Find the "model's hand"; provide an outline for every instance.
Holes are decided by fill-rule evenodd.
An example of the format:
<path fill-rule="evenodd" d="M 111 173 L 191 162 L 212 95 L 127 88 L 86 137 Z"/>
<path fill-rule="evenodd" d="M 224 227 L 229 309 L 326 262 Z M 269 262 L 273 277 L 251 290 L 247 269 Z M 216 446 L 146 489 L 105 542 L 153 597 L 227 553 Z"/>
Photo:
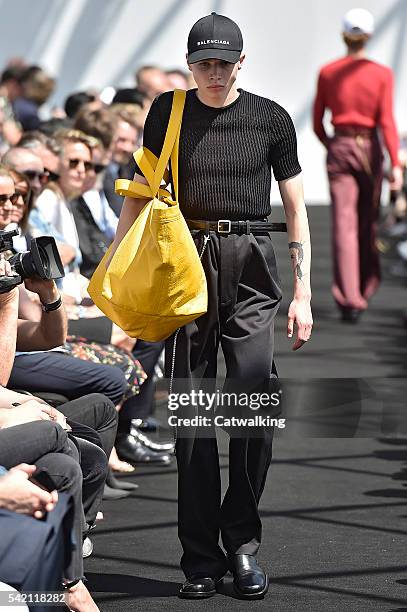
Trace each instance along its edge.
<path fill-rule="evenodd" d="M 389 176 L 389 187 L 391 191 L 400 191 L 402 187 L 403 183 L 403 173 L 402 169 L 398 166 L 391 168 L 391 170 Z"/>
<path fill-rule="evenodd" d="M 296 350 L 302 347 L 304 343 L 308 341 L 311 335 L 313 323 L 310 301 L 308 298 L 294 298 L 290 304 L 288 311 L 288 315 L 287 334 L 288 338 L 292 338 L 294 331 L 294 327 L 296 327 L 297 337 L 292 347 L 292 350 Z"/>

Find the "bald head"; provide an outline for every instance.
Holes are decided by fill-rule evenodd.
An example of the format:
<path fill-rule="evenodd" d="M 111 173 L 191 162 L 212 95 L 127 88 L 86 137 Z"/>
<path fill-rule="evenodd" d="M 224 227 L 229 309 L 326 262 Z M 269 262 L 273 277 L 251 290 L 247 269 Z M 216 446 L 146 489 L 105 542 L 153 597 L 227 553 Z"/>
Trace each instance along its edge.
<path fill-rule="evenodd" d="M 27 175 L 32 189 L 35 193 L 39 193 L 42 187 L 39 176 L 44 174 L 44 167 L 41 158 L 32 151 L 21 147 L 13 147 L 6 152 L 2 159 L 2 163 L 8 167 Z"/>

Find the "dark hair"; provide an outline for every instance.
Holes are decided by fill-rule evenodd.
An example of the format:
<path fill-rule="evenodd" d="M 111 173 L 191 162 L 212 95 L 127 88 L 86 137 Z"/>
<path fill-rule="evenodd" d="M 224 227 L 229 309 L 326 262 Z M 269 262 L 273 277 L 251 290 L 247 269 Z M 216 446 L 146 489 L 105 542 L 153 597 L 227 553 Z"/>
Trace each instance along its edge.
<path fill-rule="evenodd" d="M 40 131 L 47 136 L 54 137 L 55 133 L 59 130 L 63 128 L 67 129 L 72 127 L 72 121 L 69 119 L 56 118 L 52 118 L 41 122 L 39 127 L 39 131 Z"/>
<path fill-rule="evenodd" d="M 25 69 L 21 77 L 20 82 L 23 89 L 23 96 L 40 106 L 46 101 L 55 89 L 55 79 L 49 76 L 43 69 L 36 65 L 32 65 Z"/>
<path fill-rule="evenodd" d="M 3 71 L 0 78 L 0 84 L 4 84 L 6 82 L 11 80 L 15 80 L 21 82 L 22 76 L 27 68 L 20 66 L 10 66 Z"/>
<path fill-rule="evenodd" d="M 64 105 L 64 109 L 66 114 L 69 118 L 74 119 L 79 110 L 87 103 L 95 101 L 95 96 L 86 92 L 77 92 L 68 96 L 65 101 Z"/>
<path fill-rule="evenodd" d="M 60 156 L 61 150 L 54 138 L 38 130 L 31 130 L 23 133 L 19 141 L 16 146 L 31 150 L 42 146 L 48 149 L 52 153 L 57 156 Z"/>
<path fill-rule="evenodd" d="M 351 35 L 349 36 L 345 33 L 343 33 L 343 39 L 346 45 L 350 51 L 355 52 L 359 51 L 365 47 L 367 43 L 371 36 L 366 34 L 365 35 L 361 35 L 357 37 Z"/>
<path fill-rule="evenodd" d="M 146 95 L 137 88 L 125 88 L 117 90 L 112 100 L 112 104 L 122 103 L 127 104 L 136 104 L 140 106 L 143 106 L 146 99 Z"/>
<path fill-rule="evenodd" d="M 105 108 L 97 109 L 92 109 L 85 107 L 77 115 L 73 126 L 74 128 L 83 132 L 100 140 L 104 148 L 108 149 L 112 142 L 116 125 L 116 121 L 111 112 L 111 111 Z"/>

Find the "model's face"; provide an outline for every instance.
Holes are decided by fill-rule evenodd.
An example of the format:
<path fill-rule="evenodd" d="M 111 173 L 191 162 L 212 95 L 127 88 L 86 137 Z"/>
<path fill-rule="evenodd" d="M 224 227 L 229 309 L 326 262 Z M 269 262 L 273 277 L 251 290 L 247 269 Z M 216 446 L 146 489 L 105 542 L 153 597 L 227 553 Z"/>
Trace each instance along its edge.
<path fill-rule="evenodd" d="M 189 69 L 191 70 L 199 91 L 209 97 L 215 99 L 226 92 L 228 92 L 236 81 L 237 73 L 241 66 L 244 59 L 243 55 L 236 64 L 217 59 L 209 59 L 194 63 L 189 65 Z"/>

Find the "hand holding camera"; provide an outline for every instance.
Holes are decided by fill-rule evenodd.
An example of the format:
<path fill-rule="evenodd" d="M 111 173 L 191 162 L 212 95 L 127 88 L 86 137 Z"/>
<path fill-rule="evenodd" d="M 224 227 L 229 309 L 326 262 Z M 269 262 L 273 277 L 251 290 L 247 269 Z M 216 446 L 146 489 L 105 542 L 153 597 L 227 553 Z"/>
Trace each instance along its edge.
<path fill-rule="evenodd" d="M 37 286 L 35 279 L 40 279 L 48 281 L 55 279 L 62 278 L 64 275 L 63 265 L 54 238 L 50 236 L 44 236 L 31 240 L 29 252 L 15 253 L 13 247 L 13 237 L 19 234 L 18 230 L 0 231 L 0 258 L 4 261 L 4 252 L 11 251 L 12 255 L 0 271 L 0 294 L 9 292 L 28 278 L 31 282 L 31 287 Z M 27 289 L 37 291 L 37 289 L 30 289 L 30 281 Z M 45 290 L 43 284 L 41 290 Z"/>

